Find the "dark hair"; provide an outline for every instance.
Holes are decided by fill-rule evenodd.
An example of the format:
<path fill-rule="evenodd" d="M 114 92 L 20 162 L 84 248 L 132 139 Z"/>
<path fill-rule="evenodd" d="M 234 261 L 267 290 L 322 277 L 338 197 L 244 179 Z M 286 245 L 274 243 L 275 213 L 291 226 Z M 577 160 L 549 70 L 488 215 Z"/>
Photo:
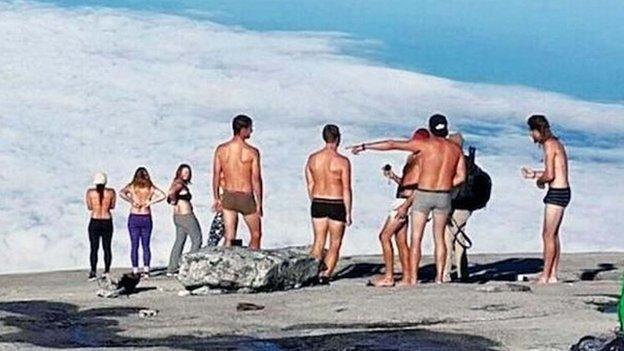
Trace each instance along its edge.
<path fill-rule="evenodd" d="M 548 121 L 544 115 L 540 115 L 536 114 L 529 117 L 527 121 L 530 130 L 535 130 L 539 132 L 541 136 L 541 143 L 551 138 L 555 137 L 550 129 L 550 125 Z"/>
<path fill-rule="evenodd" d="M 340 132 L 339 127 L 333 124 L 329 124 L 325 125 L 322 132 L 323 140 L 327 143 L 336 143 L 340 138 Z"/>
<path fill-rule="evenodd" d="M 129 184 L 131 186 L 136 186 L 140 188 L 151 188 L 153 185 L 149 174 L 146 168 L 144 167 L 139 167 L 135 172 L 135 173 L 132 180 Z"/>
<path fill-rule="evenodd" d="M 188 181 L 183 181 L 187 184 L 191 184 L 192 172 L 190 165 L 186 164 L 180 164 L 176 171 L 174 179 L 174 181 L 180 179 L 181 181 L 180 177 L 182 172 L 185 168 L 189 170 L 189 177 Z"/>
<path fill-rule="evenodd" d="M 232 127 L 234 135 L 235 135 L 239 134 L 242 129 L 251 127 L 252 123 L 252 119 L 249 117 L 245 115 L 241 114 L 242 115 L 237 115 L 232 121 Z"/>
<path fill-rule="evenodd" d="M 103 201 L 104 196 L 105 184 L 97 184 L 96 186 L 96 190 L 99 196 L 99 202 L 101 206 Z"/>

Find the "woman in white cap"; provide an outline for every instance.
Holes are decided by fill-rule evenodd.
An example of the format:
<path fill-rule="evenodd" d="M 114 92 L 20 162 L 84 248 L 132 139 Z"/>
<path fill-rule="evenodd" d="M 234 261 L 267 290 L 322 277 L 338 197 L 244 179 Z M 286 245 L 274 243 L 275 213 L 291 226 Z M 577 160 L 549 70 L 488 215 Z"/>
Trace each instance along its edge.
<path fill-rule="evenodd" d="M 116 194 L 113 188 L 106 188 L 107 179 L 106 174 L 102 173 L 95 174 L 93 183 L 96 188 L 89 188 L 86 193 L 85 198 L 86 204 L 88 209 L 91 213 L 91 218 L 88 227 L 90 246 L 90 267 L 89 280 L 96 279 L 96 272 L 98 257 L 99 244 L 101 239 L 104 253 L 104 258 L 105 264 L 104 275 L 109 275 L 112 258 L 111 242 L 112 242 L 113 227 L 111 211 L 115 207 L 116 199 Z"/>

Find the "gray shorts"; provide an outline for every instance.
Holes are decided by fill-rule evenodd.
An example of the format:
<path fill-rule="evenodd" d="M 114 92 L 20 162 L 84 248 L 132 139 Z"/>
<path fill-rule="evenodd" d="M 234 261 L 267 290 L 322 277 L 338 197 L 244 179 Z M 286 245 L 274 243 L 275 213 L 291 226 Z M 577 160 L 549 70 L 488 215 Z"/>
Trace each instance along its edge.
<path fill-rule="evenodd" d="M 428 216 L 430 212 L 448 214 L 451 212 L 451 194 L 447 191 L 440 191 L 422 190 L 418 189 L 414 191 L 415 193 L 415 197 L 412 209 L 413 212 L 421 212 Z"/>

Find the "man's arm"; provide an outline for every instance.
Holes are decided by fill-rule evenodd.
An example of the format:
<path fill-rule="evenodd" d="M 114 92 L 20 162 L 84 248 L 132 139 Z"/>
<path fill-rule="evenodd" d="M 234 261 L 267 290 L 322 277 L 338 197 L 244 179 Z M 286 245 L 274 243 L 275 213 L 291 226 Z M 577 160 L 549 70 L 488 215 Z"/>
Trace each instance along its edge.
<path fill-rule="evenodd" d="M 364 143 L 357 145 L 347 147 L 347 149 L 351 149 L 352 153 L 357 154 L 361 152 L 366 150 L 387 151 L 395 150 L 413 152 L 413 153 L 421 151 L 422 147 L 424 146 L 424 142 L 421 140 L 387 140 L 368 143 Z"/>
<path fill-rule="evenodd" d="M 215 151 L 213 159 L 213 170 L 212 183 L 213 201 L 213 205 L 212 207 L 214 211 L 221 212 L 221 201 L 219 195 L 219 189 L 220 185 L 222 168 L 219 156 L 220 151 L 221 147 L 219 146 Z"/>
<path fill-rule="evenodd" d="M 536 181 L 537 185 L 541 188 L 547 183 L 549 183 L 554 180 L 554 170 L 555 158 L 556 150 L 553 143 L 548 142 L 544 144 L 544 150 L 545 156 L 544 154 L 545 169 L 542 174 L 538 176 Z"/>
<path fill-rule="evenodd" d="M 453 179 L 452 186 L 456 187 L 465 182 L 466 176 L 466 167 L 465 158 L 462 153 L 460 156 L 458 161 L 455 175 Z"/>
<path fill-rule="evenodd" d="M 314 180 L 310 167 L 310 158 L 309 158 L 305 166 L 305 176 L 307 188 L 308 195 L 310 199 L 311 201 L 313 197 L 314 182 Z"/>
<path fill-rule="evenodd" d="M 346 164 L 343 169 L 341 175 L 343 200 L 345 205 L 347 217 L 347 224 L 349 227 L 352 223 L 352 199 L 351 176 L 351 166 L 350 161 L 347 159 L 345 159 Z"/>
<path fill-rule="evenodd" d="M 263 184 L 262 180 L 261 171 L 260 152 L 256 149 L 256 156 L 254 161 L 252 165 L 252 182 L 253 192 L 255 196 L 257 205 L 257 210 L 260 216 L 263 216 Z"/>

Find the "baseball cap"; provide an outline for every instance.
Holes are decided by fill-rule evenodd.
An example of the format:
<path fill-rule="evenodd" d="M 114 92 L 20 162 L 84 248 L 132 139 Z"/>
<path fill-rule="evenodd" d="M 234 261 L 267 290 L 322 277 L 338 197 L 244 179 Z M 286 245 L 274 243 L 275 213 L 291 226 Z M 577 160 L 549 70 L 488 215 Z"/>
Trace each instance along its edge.
<path fill-rule="evenodd" d="M 429 119 L 429 128 L 432 134 L 439 137 L 446 137 L 448 134 L 448 122 L 445 116 L 441 114 L 433 114 Z"/>
<path fill-rule="evenodd" d="M 96 185 L 105 185 L 107 182 L 107 177 L 105 173 L 99 172 L 94 175 L 93 184 Z"/>

